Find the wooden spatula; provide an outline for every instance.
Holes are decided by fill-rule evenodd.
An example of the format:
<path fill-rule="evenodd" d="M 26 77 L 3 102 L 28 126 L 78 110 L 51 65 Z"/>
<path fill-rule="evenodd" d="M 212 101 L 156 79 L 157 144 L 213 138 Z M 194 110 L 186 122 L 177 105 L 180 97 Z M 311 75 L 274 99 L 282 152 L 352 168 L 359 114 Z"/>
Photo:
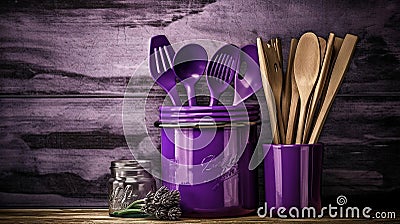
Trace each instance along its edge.
<path fill-rule="evenodd" d="M 322 37 L 318 37 L 319 42 L 320 46 L 321 62 L 321 66 L 323 65 L 324 57 L 326 50 L 327 44 L 326 40 Z"/>
<path fill-rule="evenodd" d="M 307 112 L 309 99 L 319 74 L 320 68 L 320 48 L 318 38 L 314 33 L 310 32 L 303 34 L 299 41 L 296 51 L 294 62 L 294 74 L 298 88 L 299 92 L 300 100 L 300 111 L 299 122 L 296 139 L 296 144 L 300 144 L 303 143 L 303 136 L 306 113 Z"/>
<path fill-rule="evenodd" d="M 326 79 L 329 69 L 333 48 L 334 38 L 334 34 L 330 33 L 327 44 L 324 44 L 325 40 L 321 42 L 321 38 L 320 40 L 320 44 L 321 48 L 325 48 L 326 46 L 326 52 L 321 50 L 321 55 L 325 54 L 319 77 L 318 78 L 316 86 L 311 100 L 308 114 L 307 118 L 305 131 L 304 134 L 304 142 L 307 143 L 310 133 L 313 127 L 313 120 L 315 116 L 316 114 L 317 116 L 317 104 L 321 97 L 326 80 Z M 321 45 L 322 42 L 322 47 Z"/>
<path fill-rule="evenodd" d="M 320 111 L 322 106 L 322 103 L 325 98 L 329 82 L 331 74 L 332 74 L 332 70 L 334 66 L 336 59 L 341 47 L 343 42 L 343 38 L 337 37 L 335 35 L 333 46 L 332 54 L 331 56 L 331 60 L 328 73 L 326 79 L 326 83 L 325 81 L 324 86 L 321 97 L 318 103 L 317 104 L 317 110 Z M 318 117 L 314 117 L 314 125 L 317 118 Z"/>
<path fill-rule="evenodd" d="M 293 38 L 291 41 L 288 60 L 288 65 L 285 79 L 285 83 L 284 92 L 282 100 L 282 105 L 283 119 L 287 121 L 286 135 L 285 144 L 290 144 L 294 143 L 295 136 L 297 128 L 298 113 L 299 111 L 298 103 L 299 99 L 299 94 L 297 86 L 293 72 L 293 66 L 298 40 Z M 286 117 L 285 111 L 289 111 Z M 289 107 L 289 109 L 286 108 Z"/>
<path fill-rule="evenodd" d="M 278 128 L 280 139 L 280 143 L 284 142 L 285 137 L 285 133 L 282 118 L 282 108 L 281 103 L 283 84 L 283 73 L 281 64 L 277 50 L 273 46 L 269 44 L 264 44 L 264 52 L 266 52 L 267 60 L 268 77 L 267 77 L 273 93 L 274 94 L 276 109 L 276 116 Z"/>
<path fill-rule="evenodd" d="M 292 77 L 293 63 L 295 51 L 295 46 L 296 48 L 298 40 L 292 39 L 290 48 L 289 53 L 288 62 L 285 76 L 284 77 L 283 85 L 282 98 L 282 120 L 284 128 L 285 134 L 286 136 L 287 132 L 287 129 L 291 102 L 292 88 Z M 293 47 L 294 43 L 295 45 L 293 49 Z"/>
<path fill-rule="evenodd" d="M 343 43 L 343 38 L 337 37 L 335 37 L 334 42 L 333 50 L 332 55 L 332 62 L 330 67 L 333 68 L 333 66 L 336 60 L 341 47 Z"/>
<path fill-rule="evenodd" d="M 321 110 L 318 116 L 313 129 L 309 142 L 311 144 L 317 143 L 321 131 L 331 106 L 332 106 L 333 100 L 339 89 L 341 82 L 343 81 L 344 75 L 348 68 L 350 63 L 350 59 L 353 55 L 356 43 L 358 38 L 355 35 L 347 34 L 344 39 L 341 47 L 336 59 L 331 75 L 328 86 L 326 95 L 322 105 Z"/>
<path fill-rule="evenodd" d="M 279 38 L 275 38 L 270 41 L 276 52 L 280 63 L 281 65 L 282 68 L 283 66 L 283 62 L 282 47 L 281 40 Z"/>
<path fill-rule="evenodd" d="M 260 69 L 262 80 L 263 87 L 266 99 L 268 112 L 269 112 L 270 121 L 272 134 L 273 134 L 273 144 L 279 144 L 280 142 L 280 135 L 277 123 L 277 114 L 275 106 L 275 98 L 272 89 L 271 85 L 270 85 L 268 76 L 269 76 L 267 56 L 267 51 L 266 53 L 267 48 L 264 43 L 260 37 L 258 37 L 257 40 L 257 46 L 259 59 Z"/>

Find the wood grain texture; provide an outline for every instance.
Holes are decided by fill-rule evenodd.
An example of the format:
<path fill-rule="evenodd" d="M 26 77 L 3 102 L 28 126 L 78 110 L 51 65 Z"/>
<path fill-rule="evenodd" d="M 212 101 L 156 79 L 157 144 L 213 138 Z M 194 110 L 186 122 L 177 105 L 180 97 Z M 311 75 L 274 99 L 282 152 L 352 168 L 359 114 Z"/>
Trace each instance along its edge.
<path fill-rule="evenodd" d="M 147 58 L 148 39 L 155 34 L 166 34 L 172 43 L 190 39 L 210 39 L 224 41 L 240 46 L 255 42 L 257 35 L 269 39 L 277 36 L 282 39 L 284 55 L 287 55 L 292 37 L 298 37 L 306 31 L 311 30 L 325 38 L 331 31 L 342 37 L 347 33 L 358 35 L 360 39 L 352 64 L 340 93 L 358 94 L 399 93 L 397 88 L 400 84 L 398 77 L 399 71 L 399 5 L 397 1 L 385 1 L 378 3 L 371 1 L 334 2 L 313 0 L 306 3 L 299 1 L 272 1 L 224 0 L 209 4 L 214 1 L 137 1 L 133 2 L 121 1 L 114 3 L 107 1 L 73 2 L 60 0 L 55 3 L 51 1 L 41 1 L 36 5 L 27 1 L 4 1 L 0 15 L 0 59 L 1 94 L 28 94 L 109 93 L 122 94 L 129 78 L 140 64 Z"/>
<path fill-rule="evenodd" d="M 330 219 L 329 217 L 325 217 L 318 219 L 282 219 L 265 217 L 267 218 L 261 218 L 255 215 L 233 218 L 216 218 L 210 219 L 188 218 L 182 218 L 177 221 L 164 221 L 147 218 L 117 218 L 108 216 L 108 210 L 102 209 L 18 209 L 20 210 L 12 209 L 0 209 L 0 223 L 8 223 L 11 221 L 15 223 L 79 223 L 136 223 L 282 223 L 305 222 L 332 223 L 339 223 L 343 224 L 352 223 L 375 223 L 377 219 Z M 391 222 L 399 222 L 399 217 L 392 219 L 380 219 L 386 223 Z"/>
<path fill-rule="evenodd" d="M 188 2 L 182 1 L 111 1 L 97 0 L 88 2 L 82 1 L 8 1 L 2 2 L 0 14 L 1 28 L 0 40 L 1 56 L 1 93 L 26 94 L 42 93 L 51 94 L 88 93 L 123 93 L 127 78 L 131 76 L 140 63 L 146 59 L 149 38 L 155 34 L 159 34 L 168 25 L 189 15 L 194 15 L 203 11 L 204 6 L 215 1 L 200 0 Z"/>
<path fill-rule="evenodd" d="M 0 206 L 106 206 L 106 195 L 105 187 L 109 172 L 108 168 L 112 160 L 133 157 L 125 142 L 122 124 L 122 98 L 1 98 L 0 102 L 0 107 L 3 112 L 0 116 L 0 131 L 5 134 L 0 137 L 1 154 L 0 161 L 0 192 L 3 192 L 0 201 Z M 324 162 L 324 197 L 336 196 L 340 193 L 351 195 L 398 191 L 400 177 L 397 171 L 400 168 L 398 162 L 400 158 L 396 146 L 400 143 L 400 139 L 397 135 L 397 123 L 400 116 L 400 103 L 396 97 L 338 97 L 334 103 L 321 137 L 321 141 L 326 143 Z M 146 125 L 152 124 L 157 118 L 156 112 L 152 112 L 154 116 L 145 118 L 143 110 L 144 102 L 143 98 L 132 98 L 132 118 L 129 122 L 137 132 L 131 135 L 131 139 L 143 156 L 152 157 L 147 148 L 152 147 L 151 138 L 146 135 Z M 155 145 L 159 145 L 158 130 L 152 126 L 151 131 Z M 372 176 L 361 176 L 356 172 L 372 173 Z M 387 203 L 396 204 L 392 197 Z M 375 134 L 370 133 L 372 129 L 376 130 Z M 88 198 L 86 201 L 78 198 Z"/>

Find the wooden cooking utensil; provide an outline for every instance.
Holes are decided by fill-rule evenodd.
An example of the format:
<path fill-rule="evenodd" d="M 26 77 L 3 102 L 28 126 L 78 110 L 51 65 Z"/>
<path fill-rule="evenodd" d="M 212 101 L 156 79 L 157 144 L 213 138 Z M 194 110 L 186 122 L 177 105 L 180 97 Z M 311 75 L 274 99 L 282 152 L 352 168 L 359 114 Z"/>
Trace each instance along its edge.
<path fill-rule="evenodd" d="M 302 35 L 299 41 L 296 52 L 294 62 L 294 74 L 298 88 L 300 99 L 300 111 L 299 122 L 296 139 L 296 143 L 299 144 L 303 143 L 303 136 L 305 120 L 309 99 L 319 74 L 320 68 L 320 48 L 318 38 L 314 33 L 309 32 Z"/>
<path fill-rule="evenodd" d="M 327 80 L 324 84 L 322 94 L 318 103 L 317 102 L 318 107 L 317 110 L 321 111 L 320 110 L 322 105 L 322 103 L 325 98 L 331 74 L 332 74 L 332 70 L 334 66 L 337 56 L 342 45 L 343 39 L 344 38 L 336 37 L 334 39 L 333 47 L 329 69 L 326 79 Z M 316 120 L 316 117 L 314 117 L 314 124 Z"/>
<path fill-rule="evenodd" d="M 281 41 L 279 38 L 275 38 L 270 40 L 271 44 L 274 48 L 276 52 L 279 62 L 280 67 L 282 72 L 277 75 L 282 75 L 283 79 L 281 98 L 281 115 L 280 113 L 281 118 L 279 119 L 282 124 L 280 128 L 281 128 L 281 139 L 284 143 L 286 136 L 287 122 L 289 113 L 290 101 L 291 93 L 290 78 L 288 82 L 287 76 L 283 76 L 283 62 L 282 45 Z M 284 89 L 287 84 L 289 88 Z M 286 90 L 289 89 L 289 91 Z"/>
<path fill-rule="evenodd" d="M 266 53 L 267 58 L 267 62 L 268 76 L 267 77 L 272 89 L 274 95 L 276 108 L 276 116 L 279 134 L 280 136 L 280 143 L 284 142 L 285 137 L 285 133 L 282 118 L 282 112 L 281 101 L 283 85 L 283 73 L 281 63 L 279 59 L 279 56 L 275 48 L 272 45 L 266 44 L 264 50 Z M 276 45 L 276 41 L 270 41 L 272 42 Z"/>
<path fill-rule="evenodd" d="M 290 48 L 289 53 L 287 68 L 286 73 L 284 77 L 284 81 L 282 95 L 282 120 L 284 128 L 285 136 L 287 132 L 288 121 L 289 117 L 289 112 L 291 103 L 292 85 L 292 75 L 293 61 L 295 52 L 293 48 L 294 40 L 295 40 L 295 44 L 297 47 L 297 41 L 298 40 L 292 39 Z"/>
<path fill-rule="evenodd" d="M 291 42 L 289 53 L 288 62 L 285 85 L 284 89 L 284 93 L 282 100 L 282 105 L 283 119 L 287 121 L 287 128 L 286 135 L 285 144 L 292 144 L 294 140 L 297 128 L 297 124 L 299 108 L 298 106 L 299 98 L 299 94 L 297 86 L 293 72 L 293 66 L 295 54 L 298 42 L 298 40 L 293 38 Z M 284 107 L 289 107 L 288 114 L 285 118 L 285 111 L 288 109 Z M 286 96 L 289 95 L 289 97 Z"/>
<path fill-rule="evenodd" d="M 303 139 L 305 139 L 305 134 L 308 127 L 311 127 L 312 123 L 311 124 L 313 116 L 310 116 L 310 110 L 312 107 L 312 102 L 316 99 L 314 95 L 315 93 L 315 91 L 313 91 L 310 96 L 310 104 L 307 111 L 306 118 L 305 126 L 303 135 Z M 324 57 L 326 50 L 326 40 L 322 37 L 318 37 L 318 39 L 320 47 L 320 52 L 321 58 L 320 56 L 321 62 L 321 68 L 322 68 Z M 319 78 L 317 81 L 318 82 Z"/>
<path fill-rule="evenodd" d="M 270 41 L 272 46 L 273 46 L 277 54 L 281 67 L 283 67 L 283 60 L 282 49 L 281 40 L 279 38 L 275 38 Z"/>
<path fill-rule="evenodd" d="M 273 91 L 271 91 L 272 87 L 269 82 L 269 72 L 268 67 L 269 67 L 267 59 L 267 55 L 266 51 L 268 50 L 267 48 L 260 37 L 258 37 L 257 40 L 257 46 L 259 59 L 260 69 L 265 97 L 266 97 L 267 107 L 269 113 L 272 135 L 273 133 L 273 144 L 279 144 L 280 142 L 280 136 L 279 129 L 277 123 L 277 112 L 275 106 L 275 99 Z"/>
<path fill-rule="evenodd" d="M 355 35 L 347 34 L 344 39 L 342 45 L 338 54 L 334 65 L 332 71 L 328 86 L 326 95 L 322 105 L 321 110 L 318 116 L 314 126 L 309 142 L 311 145 L 317 142 L 324 123 L 328 114 L 328 112 L 332 106 L 333 100 L 339 89 L 339 87 L 350 64 L 350 59 L 353 55 L 356 43 L 358 38 Z"/>
<path fill-rule="evenodd" d="M 331 68 L 333 68 L 333 66 L 336 60 L 341 47 L 343 42 L 343 38 L 337 37 L 335 37 L 333 46 L 332 59 Z"/>
<path fill-rule="evenodd" d="M 310 134 L 312 130 L 313 125 L 313 121 L 316 115 L 318 115 L 317 110 L 317 104 L 319 101 L 321 97 L 326 81 L 326 79 L 329 69 L 333 47 L 334 37 L 335 37 L 333 33 L 330 33 L 328 39 L 328 43 L 324 45 L 326 46 L 326 50 L 323 62 L 321 69 L 310 104 L 309 110 L 307 118 L 306 125 L 303 139 L 306 144 Z M 327 43 L 323 39 L 322 44 L 323 42 Z M 321 44 L 321 38 L 320 40 L 320 46 Z M 321 56 L 322 54 L 322 49 L 321 51 Z"/>
<path fill-rule="evenodd" d="M 323 65 L 324 57 L 326 51 L 327 43 L 325 39 L 321 37 L 318 37 L 319 42 L 320 46 L 321 62 L 321 66 Z"/>

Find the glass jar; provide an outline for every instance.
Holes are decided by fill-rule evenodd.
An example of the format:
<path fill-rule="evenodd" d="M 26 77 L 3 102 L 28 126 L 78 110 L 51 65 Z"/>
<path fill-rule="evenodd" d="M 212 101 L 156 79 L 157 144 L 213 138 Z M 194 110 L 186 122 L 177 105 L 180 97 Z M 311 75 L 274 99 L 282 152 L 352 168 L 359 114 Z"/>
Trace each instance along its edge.
<path fill-rule="evenodd" d="M 110 216 L 114 216 L 113 213 L 126 209 L 132 202 L 145 198 L 148 192 L 155 192 L 156 188 L 156 184 L 155 180 L 145 169 L 149 170 L 151 167 L 150 161 L 142 160 L 120 160 L 111 162 L 111 166 L 110 168 L 112 177 L 109 179 L 108 184 L 109 208 L 109 212 Z"/>

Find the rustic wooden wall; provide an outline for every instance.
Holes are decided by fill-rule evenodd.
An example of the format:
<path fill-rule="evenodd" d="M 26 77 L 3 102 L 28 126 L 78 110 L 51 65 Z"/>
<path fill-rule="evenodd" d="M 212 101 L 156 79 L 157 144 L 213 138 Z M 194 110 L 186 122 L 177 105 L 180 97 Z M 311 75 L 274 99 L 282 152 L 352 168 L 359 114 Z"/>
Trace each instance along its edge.
<path fill-rule="evenodd" d="M 400 154 L 397 147 L 400 143 L 399 128 L 400 120 L 399 79 L 400 57 L 400 5 L 398 1 L 362 1 L 238 0 L 172 0 L 156 1 L 150 0 L 120 1 L 98 0 L 85 1 L 49 0 L 8 0 L 0 2 L 0 191 L 0 207 L 19 206 L 105 206 L 107 202 L 105 188 L 110 160 L 132 157 L 124 138 L 122 124 L 122 104 L 125 87 L 138 65 L 146 58 L 149 38 L 157 34 L 166 34 L 172 43 L 195 38 L 212 39 L 242 45 L 255 42 L 257 35 L 265 38 L 282 37 L 286 56 L 291 37 L 298 37 L 305 31 L 313 31 L 319 35 L 326 36 L 332 31 L 341 36 L 352 32 L 360 37 L 355 56 L 324 128 L 321 139 L 327 146 L 324 158 L 323 195 L 325 203 L 332 203 L 338 194 L 346 195 L 351 203 L 379 207 L 399 207 L 397 201 L 400 194 Z M 146 98 L 144 83 L 152 82 L 149 76 L 137 75 L 135 93 L 138 109 Z M 139 148 L 148 147 L 150 140 L 145 131 L 139 131 L 132 137 Z M 143 126 L 145 121 L 144 113 L 139 109 L 131 111 L 136 125 Z"/>

